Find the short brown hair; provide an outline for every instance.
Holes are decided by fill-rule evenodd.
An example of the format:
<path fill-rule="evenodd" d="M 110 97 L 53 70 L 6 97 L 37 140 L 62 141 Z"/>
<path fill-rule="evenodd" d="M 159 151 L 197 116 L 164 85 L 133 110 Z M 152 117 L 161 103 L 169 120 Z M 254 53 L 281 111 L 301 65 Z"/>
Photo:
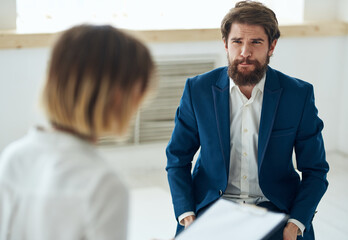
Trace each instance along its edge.
<path fill-rule="evenodd" d="M 145 45 L 133 37 L 109 25 L 98 26 L 94 25 L 80 25 L 71 28 L 61 34 L 53 48 L 45 85 L 43 92 L 43 106 L 49 120 L 54 126 L 70 130 L 84 136 L 95 137 L 118 133 L 124 133 L 129 121 L 138 105 L 135 100 L 133 92 L 137 89 L 137 93 L 139 97 L 143 96 L 151 83 L 153 68 L 153 61 L 149 51 Z"/>
<path fill-rule="evenodd" d="M 245 24 L 252 25 L 258 25 L 263 27 L 268 38 L 270 46 L 272 42 L 280 37 L 280 32 L 278 26 L 278 22 L 275 13 L 270 9 L 261 3 L 252 1 L 241 1 L 236 3 L 234 8 L 231 9 L 222 20 L 221 27 L 222 39 L 227 40 L 232 24 L 235 23 Z"/>

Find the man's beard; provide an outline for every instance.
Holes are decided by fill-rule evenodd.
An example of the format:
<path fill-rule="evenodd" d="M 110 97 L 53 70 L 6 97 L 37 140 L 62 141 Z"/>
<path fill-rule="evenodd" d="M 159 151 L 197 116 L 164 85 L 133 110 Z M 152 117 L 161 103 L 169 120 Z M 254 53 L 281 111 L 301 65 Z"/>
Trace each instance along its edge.
<path fill-rule="evenodd" d="M 251 60 L 247 58 L 245 60 L 245 58 L 241 60 L 234 60 L 231 64 L 229 56 L 227 56 L 229 65 L 228 68 L 228 73 L 229 77 L 231 77 L 235 84 L 239 86 L 246 86 L 255 85 L 260 82 L 266 71 L 270 58 L 271 57 L 267 56 L 264 64 L 262 65 L 259 61 L 255 60 Z M 247 71 L 243 72 L 238 70 L 238 65 L 243 62 L 249 64 L 253 64 L 255 68 L 255 69 L 251 71 Z"/>

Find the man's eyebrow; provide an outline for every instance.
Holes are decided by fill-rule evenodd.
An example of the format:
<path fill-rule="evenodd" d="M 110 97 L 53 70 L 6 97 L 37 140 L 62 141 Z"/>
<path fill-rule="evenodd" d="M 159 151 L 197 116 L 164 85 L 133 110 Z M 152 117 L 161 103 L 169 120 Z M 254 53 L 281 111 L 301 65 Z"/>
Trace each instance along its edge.
<path fill-rule="evenodd" d="M 265 41 L 263 38 L 253 38 L 250 40 L 255 41 L 263 41 L 261 42 Z"/>

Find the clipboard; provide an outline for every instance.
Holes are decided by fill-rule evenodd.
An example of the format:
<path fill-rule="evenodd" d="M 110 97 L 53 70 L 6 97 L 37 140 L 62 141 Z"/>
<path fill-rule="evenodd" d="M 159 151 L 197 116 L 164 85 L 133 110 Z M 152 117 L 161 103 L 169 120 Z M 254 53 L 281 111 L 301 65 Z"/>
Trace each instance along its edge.
<path fill-rule="evenodd" d="M 274 235 L 279 231 L 283 229 L 288 219 L 288 215 L 281 213 L 277 213 L 269 211 L 266 209 L 252 205 L 235 203 L 225 199 L 219 199 L 187 228 L 177 236 L 176 240 L 212 240 L 219 239 L 256 240 L 273 240 Z"/>

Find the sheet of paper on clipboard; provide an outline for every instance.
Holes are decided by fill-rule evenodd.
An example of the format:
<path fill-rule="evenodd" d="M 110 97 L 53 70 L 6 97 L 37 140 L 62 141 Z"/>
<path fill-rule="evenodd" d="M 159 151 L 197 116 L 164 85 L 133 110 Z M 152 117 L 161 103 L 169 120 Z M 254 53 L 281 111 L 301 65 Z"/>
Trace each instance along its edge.
<path fill-rule="evenodd" d="M 263 208 L 257 207 L 250 205 L 235 203 L 224 199 L 220 199 L 213 204 L 207 211 L 198 218 L 185 230 L 177 236 L 176 240 L 193 240 L 197 239 L 201 240 L 224 239 L 252 240 L 263 239 L 271 238 L 272 232 L 276 231 L 278 227 L 283 227 L 288 218 L 287 214 L 270 212 Z"/>

